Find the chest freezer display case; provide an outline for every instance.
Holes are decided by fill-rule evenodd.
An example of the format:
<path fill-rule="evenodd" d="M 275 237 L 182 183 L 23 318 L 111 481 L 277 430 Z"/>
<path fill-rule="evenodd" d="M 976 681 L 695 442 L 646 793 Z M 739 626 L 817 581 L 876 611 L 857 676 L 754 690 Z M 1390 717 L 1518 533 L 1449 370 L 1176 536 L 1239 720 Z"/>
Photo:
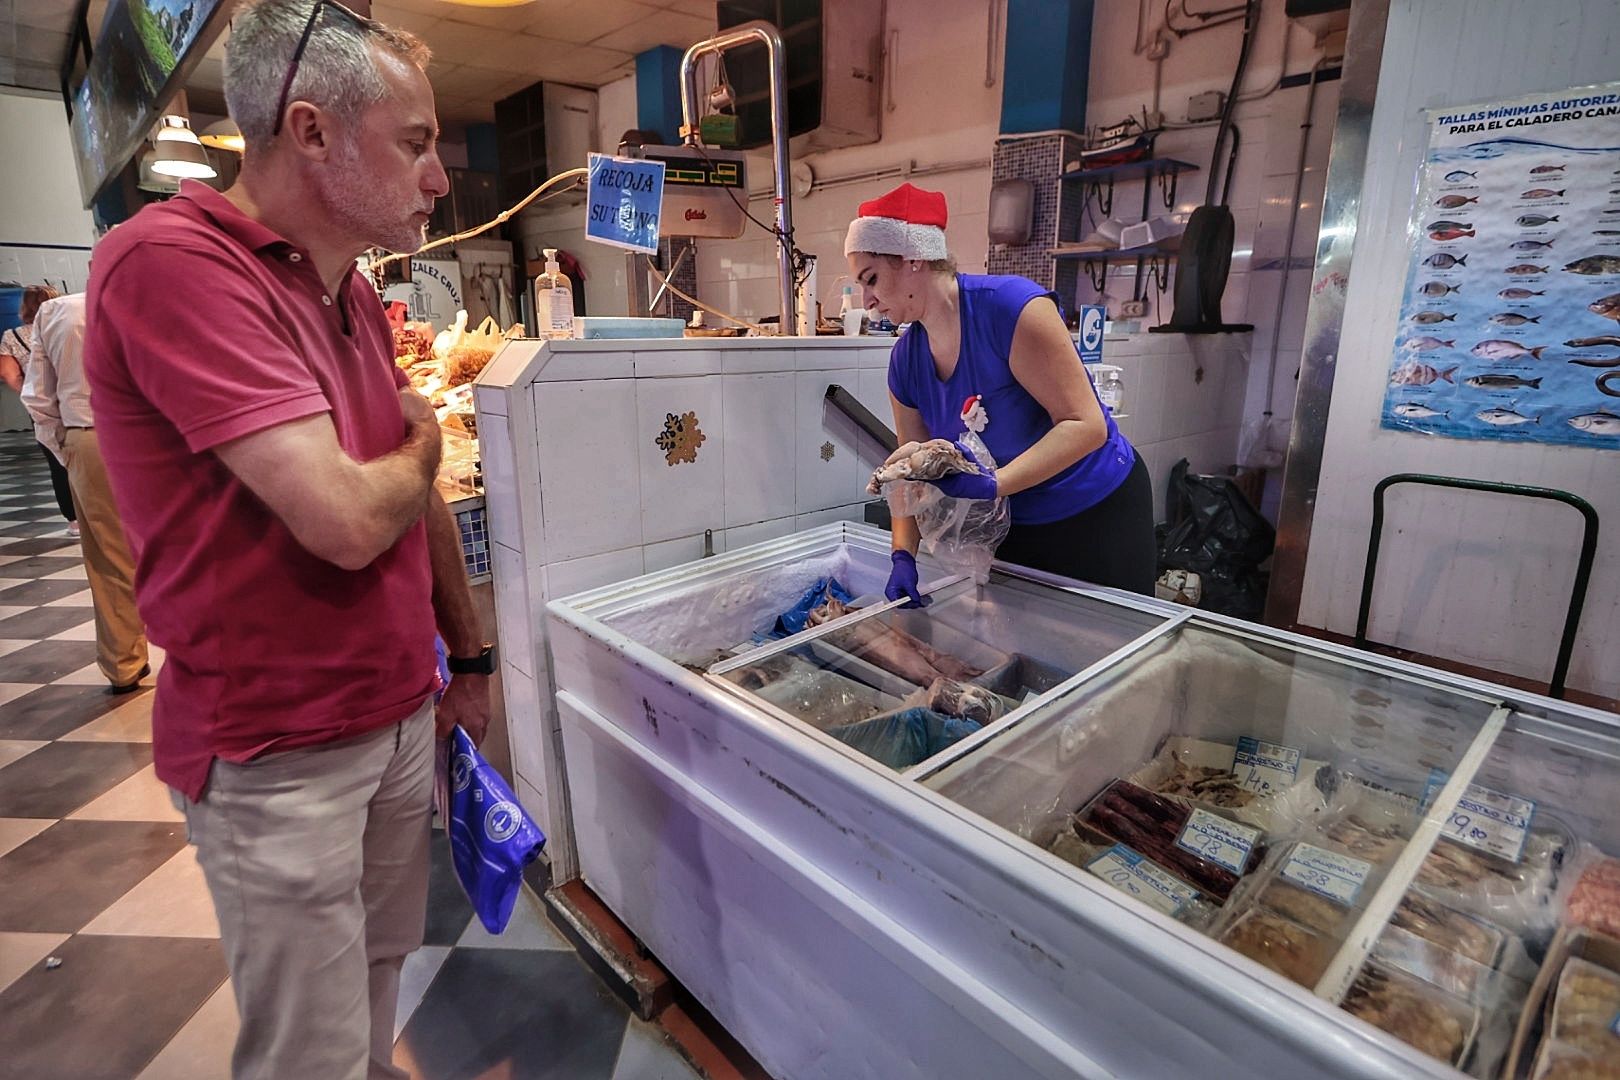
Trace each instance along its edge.
<path fill-rule="evenodd" d="M 775 1076 L 1505 1076 L 1536 1058 L 1535 987 L 1569 928 L 1568 899 L 1597 850 L 1620 851 L 1620 732 L 1612 716 L 1159 603 L 1000 566 L 983 583 L 954 578 L 924 560 L 927 609 L 847 602 L 881 590 L 888 572 L 888 535 L 843 524 L 552 603 L 552 640 L 576 838 L 585 882 Z"/>

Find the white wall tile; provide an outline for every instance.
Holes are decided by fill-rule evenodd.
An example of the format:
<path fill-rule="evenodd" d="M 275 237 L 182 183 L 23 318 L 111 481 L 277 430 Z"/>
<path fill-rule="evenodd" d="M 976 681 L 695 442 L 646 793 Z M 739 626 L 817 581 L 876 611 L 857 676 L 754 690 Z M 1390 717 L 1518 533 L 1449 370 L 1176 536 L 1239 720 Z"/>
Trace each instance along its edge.
<path fill-rule="evenodd" d="M 649 573 L 697 561 L 704 557 L 705 536 L 701 533 L 658 543 L 649 543 L 644 547 L 643 558 L 644 563 L 643 572 Z M 716 531 L 713 540 L 715 555 L 726 551 L 724 531 Z"/>
<path fill-rule="evenodd" d="M 520 519 L 515 494 L 517 490 L 514 474 L 514 462 L 507 418 L 503 415 L 481 415 L 478 426 L 479 454 L 486 492 L 500 494 L 493 500 L 486 494 L 486 514 L 491 539 L 515 550 L 522 549 Z"/>
<path fill-rule="evenodd" d="M 641 544 L 641 504 L 635 383 L 629 379 L 540 385 L 535 388 L 537 425 L 540 439 L 542 508 L 549 560 L 556 561 Z"/>
<path fill-rule="evenodd" d="M 639 378 L 635 381 L 638 417 L 636 443 L 640 481 L 641 539 L 646 544 L 724 527 L 725 470 L 722 433 L 724 429 L 722 376 L 711 375 L 691 378 Z M 657 444 L 671 416 L 681 423 L 689 413 L 697 421 L 694 436 L 703 439 L 695 450 L 695 460 L 670 462 L 669 453 Z"/>
<path fill-rule="evenodd" d="M 796 378 L 795 394 L 796 436 L 796 512 L 805 513 L 829 507 L 846 505 L 865 497 L 863 487 L 867 479 L 858 456 L 858 429 L 848 417 L 825 399 L 828 385 L 855 381 L 838 372 L 800 372 Z"/>
<path fill-rule="evenodd" d="M 549 749 L 545 744 L 550 735 L 546 708 L 550 697 L 549 680 L 537 682 L 521 672 L 504 666 L 502 674 L 502 687 L 506 709 L 508 734 L 515 774 L 537 784 L 545 778 L 544 757 Z M 520 797 L 520 802 L 533 814 L 544 812 L 544 804 L 531 804 Z M 540 688 L 545 687 L 543 697 Z"/>
<path fill-rule="evenodd" d="M 859 503 L 825 509 L 795 516 L 794 531 L 800 531 L 839 521 L 851 521 L 860 522 L 864 520 L 864 504 Z"/>
<path fill-rule="evenodd" d="M 716 349 L 662 349 L 660 350 L 638 351 L 634 354 L 634 370 L 637 379 L 658 378 L 719 374 L 722 370 L 722 357 Z"/>
<path fill-rule="evenodd" d="M 547 568 L 550 599 L 562 599 L 588 590 L 641 576 L 644 572 L 643 552 L 640 546 L 550 564 Z"/>
<path fill-rule="evenodd" d="M 631 351 L 615 352 L 576 351 L 571 350 L 553 354 L 537 376 L 538 381 L 546 382 L 615 379 L 628 379 L 634 376 L 634 355 Z"/>
<path fill-rule="evenodd" d="M 792 516 L 726 529 L 724 542 L 726 552 L 733 552 L 743 547 L 790 535 L 796 531 Z"/>
<path fill-rule="evenodd" d="M 722 434 L 726 490 L 724 512 L 726 527 L 790 516 L 795 512 L 795 441 L 792 433 L 795 420 L 795 375 L 786 373 L 774 374 L 730 374 L 723 376 L 723 411 L 727 421 Z"/>
<path fill-rule="evenodd" d="M 535 597 L 529 596 L 529 582 L 525 560 L 521 551 L 496 542 L 492 547 L 493 572 L 501 643 L 503 656 L 525 674 L 533 676 L 536 670 L 535 652 L 536 630 L 533 620 Z"/>
<path fill-rule="evenodd" d="M 722 371 L 727 374 L 750 374 L 793 371 L 796 350 L 784 345 L 769 344 L 762 347 L 749 349 L 727 349 L 722 352 Z"/>

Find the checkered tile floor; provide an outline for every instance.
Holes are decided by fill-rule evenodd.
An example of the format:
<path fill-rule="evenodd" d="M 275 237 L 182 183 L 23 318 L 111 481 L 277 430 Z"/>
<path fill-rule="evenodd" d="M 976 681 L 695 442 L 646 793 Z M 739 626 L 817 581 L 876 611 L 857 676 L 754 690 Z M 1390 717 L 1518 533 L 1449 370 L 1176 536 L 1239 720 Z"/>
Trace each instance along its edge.
<path fill-rule="evenodd" d="M 29 437 L 0 434 L 0 1049 L 0 1080 L 217 1080 L 226 1076 L 237 1023 L 210 898 L 176 812 L 153 773 L 150 726 L 152 690 L 112 697 L 94 661 L 92 610 L 78 546 L 56 512 L 43 462 Z M 443 835 L 435 838 L 426 944 L 406 964 L 397 1023 L 396 1062 L 422 1080 L 491 1076 L 600 1080 L 687 1080 L 695 1075 L 654 1026 L 637 1021 L 544 919 L 534 896 L 526 892 L 506 933 L 496 939 L 482 931 L 452 875 Z"/>

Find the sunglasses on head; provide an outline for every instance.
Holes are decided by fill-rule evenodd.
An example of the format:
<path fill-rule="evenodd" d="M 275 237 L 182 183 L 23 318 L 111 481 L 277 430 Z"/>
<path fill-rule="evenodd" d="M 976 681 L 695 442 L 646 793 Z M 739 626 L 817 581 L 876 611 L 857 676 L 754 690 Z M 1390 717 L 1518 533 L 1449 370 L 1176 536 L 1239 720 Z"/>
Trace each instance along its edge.
<path fill-rule="evenodd" d="M 278 135 L 283 125 L 283 116 L 300 63 L 323 9 L 330 7 L 337 13 L 346 17 L 362 28 L 369 26 L 371 22 L 335 0 L 316 0 L 294 50 L 289 68 L 283 81 L 276 109 L 272 137 Z"/>

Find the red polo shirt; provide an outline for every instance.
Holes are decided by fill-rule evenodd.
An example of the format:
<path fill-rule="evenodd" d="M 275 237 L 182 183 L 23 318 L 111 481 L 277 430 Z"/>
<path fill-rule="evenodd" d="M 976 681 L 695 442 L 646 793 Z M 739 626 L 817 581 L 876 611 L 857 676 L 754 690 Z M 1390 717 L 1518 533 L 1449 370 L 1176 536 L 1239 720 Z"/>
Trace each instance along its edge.
<path fill-rule="evenodd" d="M 310 257 L 202 184 L 188 181 L 177 198 L 143 210 L 98 245 L 87 305 L 86 356 L 98 437 L 136 563 L 136 595 L 149 638 L 166 650 L 152 715 L 157 777 L 196 800 L 202 796 L 214 757 L 240 763 L 262 753 L 308 747 L 355 736 L 401 720 L 421 705 L 434 686 L 434 622 L 425 524 L 418 523 L 370 566 L 352 573 L 312 555 L 211 451 L 223 443 L 302 417 L 329 412 L 343 450 L 359 461 L 395 450 L 406 436 L 389 324 L 375 292 L 358 272 L 349 275 L 336 297 L 328 296 Z"/>

